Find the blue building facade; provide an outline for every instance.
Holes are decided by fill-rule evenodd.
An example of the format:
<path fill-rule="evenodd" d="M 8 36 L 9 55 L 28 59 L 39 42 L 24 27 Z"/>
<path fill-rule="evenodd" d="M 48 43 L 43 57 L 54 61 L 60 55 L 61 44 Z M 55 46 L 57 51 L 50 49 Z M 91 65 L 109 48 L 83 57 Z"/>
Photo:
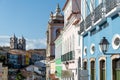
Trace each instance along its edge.
<path fill-rule="evenodd" d="M 91 80 L 120 80 L 120 0 L 97 0 L 95 3 L 95 0 L 88 0 L 90 1 L 85 0 L 86 5 L 89 9 L 90 10 L 86 17 L 81 21 L 80 26 L 80 33 L 82 37 L 82 61 L 83 65 L 82 66 L 84 70 L 88 70 L 88 79 Z M 103 38 L 103 37 L 107 39 L 109 42 L 109 46 L 107 51 L 104 55 L 100 47 L 100 42 Z M 91 4 L 94 2 L 95 5 Z M 84 14 L 81 15 L 84 17 Z M 85 12 L 83 11 L 82 11 L 83 13 Z M 91 3 L 90 5 L 88 4 Z M 87 12 L 88 8 L 86 11 Z M 93 7 L 93 11 L 92 9 Z"/>

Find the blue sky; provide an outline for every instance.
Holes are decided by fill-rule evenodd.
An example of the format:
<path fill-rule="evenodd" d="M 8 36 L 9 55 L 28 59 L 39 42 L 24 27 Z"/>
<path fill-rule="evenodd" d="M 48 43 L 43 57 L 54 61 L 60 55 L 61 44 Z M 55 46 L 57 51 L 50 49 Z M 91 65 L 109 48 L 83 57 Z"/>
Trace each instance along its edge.
<path fill-rule="evenodd" d="M 49 19 L 49 15 L 51 11 L 55 12 L 56 7 L 58 3 L 60 4 L 60 8 L 62 9 L 64 5 L 66 0 L 0 0 L 0 45 L 3 46 L 9 46 L 9 37 L 13 36 L 14 32 L 17 37 L 21 37 L 23 35 L 27 40 L 27 49 L 34 48 L 45 48 L 46 40 L 46 33 L 45 35 L 47 28 L 47 24 Z"/>

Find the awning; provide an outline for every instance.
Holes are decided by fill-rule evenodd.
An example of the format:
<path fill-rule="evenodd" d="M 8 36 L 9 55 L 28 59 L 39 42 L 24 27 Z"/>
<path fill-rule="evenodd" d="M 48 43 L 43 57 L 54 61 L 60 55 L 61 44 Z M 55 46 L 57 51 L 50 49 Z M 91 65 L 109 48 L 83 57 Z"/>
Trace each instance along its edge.
<path fill-rule="evenodd" d="M 62 70 L 62 78 L 69 78 L 73 76 L 73 72 L 70 70 Z"/>

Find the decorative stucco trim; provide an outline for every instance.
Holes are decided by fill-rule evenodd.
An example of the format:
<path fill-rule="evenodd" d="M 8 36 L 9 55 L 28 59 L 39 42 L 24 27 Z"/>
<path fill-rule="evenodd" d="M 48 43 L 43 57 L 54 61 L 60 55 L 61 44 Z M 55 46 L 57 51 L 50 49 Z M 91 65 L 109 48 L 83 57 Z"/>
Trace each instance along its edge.
<path fill-rule="evenodd" d="M 90 53 L 93 54 L 94 54 L 95 50 L 95 44 L 93 42 L 90 47 Z M 94 49 L 93 50 L 93 48 L 94 48 Z"/>
<path fill-rule="evenodd" d="M 113 49 L 118 49 L 120 46 L 120 42 L 117 40 L 120 40 L 120 35 L 119 34 L 115 34 L 112 39 L 112 45 Z"/>
<path fill-rule="evenodd" d="M 120 55 L 118 53 L 117 55 L 113 55 L 111 56 L 111 60 L 117 59 L 120 58 Z"/>
<path fill-rule="evenodd" d="M 94 58 L 90 58 L 90 62 L 93 61 L 97 60 Z"/>
<path fill-rule="evenodd" d="M 99 61 L 104 60 L 106 61 L 106 57 L 105 56 L 101 56 L 99 59 Z"/>
<path fill-rule="evenodd" d="M 105 60 L 106 62 L 106 57 L 105 56 L 101 56 L 100 58 L 99 56 L 99 63 L 101 60 Z"/>
<path fill-rule="evenodd" d="M 87 54 L 87 47 L 85 45 L 84 50 L 84 56 L 88 55 Z"/>
<path fill-rule="evenodd" d="M 88 61 L 85 57 L 85 59 L 83 59 L 83 62 L 87 62 Z"/>

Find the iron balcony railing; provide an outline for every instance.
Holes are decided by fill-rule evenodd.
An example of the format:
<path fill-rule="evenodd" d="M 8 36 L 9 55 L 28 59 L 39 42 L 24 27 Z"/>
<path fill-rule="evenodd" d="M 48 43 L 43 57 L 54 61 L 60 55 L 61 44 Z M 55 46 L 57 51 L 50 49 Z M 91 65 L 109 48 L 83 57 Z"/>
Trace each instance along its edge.
<path fill-rule="evenodd" d="M 74 51 L 71 51 L 61 56 L 61 60 L 63 61 L 67 61 L 72 60 L 75 58 L 75 54 Z"/>
<path fill-rule="evenodd" d="M 103 3 L 100 4 L 100 5 L 95 8 L 94 13 L 94 23 L 98 21 L 98 20 L 102 18 L 102 13 L 104 13 L 103 10 Z"/>
<path fill-rule="evenodd" d="M 84 20 L 80 23 L 80 35 L 84 30 L 85 25 Z"/>
<path fill-rule="evenodd" d="M 83 20 L 80 24 L 80 34 L 86 29 L 87 29 L 95 23 L 100 19 L 106 14 L 107 14 L 116 7 L 119 6 L 120 6 L 120 0 L 106 0 L 105 3 L 102 3 L 97 6 L 92 13 L 91 13 L 86 17 L 85 21 Z"/>
<path fill-rule="evenodd" d="M 110 12 L 111 10 L 118 6 L 119 3 L 120 5 L 120 0 L 106 0 L 106 13 Z"/>
<path fill-rule="evenodd" d="M 92 19 L 92 14 L 90 14 L 86 17 L 85 22 L 85 27 L 86 29 L 90 27 L 92 25 L 92 21 L 91 17 Z"/>

